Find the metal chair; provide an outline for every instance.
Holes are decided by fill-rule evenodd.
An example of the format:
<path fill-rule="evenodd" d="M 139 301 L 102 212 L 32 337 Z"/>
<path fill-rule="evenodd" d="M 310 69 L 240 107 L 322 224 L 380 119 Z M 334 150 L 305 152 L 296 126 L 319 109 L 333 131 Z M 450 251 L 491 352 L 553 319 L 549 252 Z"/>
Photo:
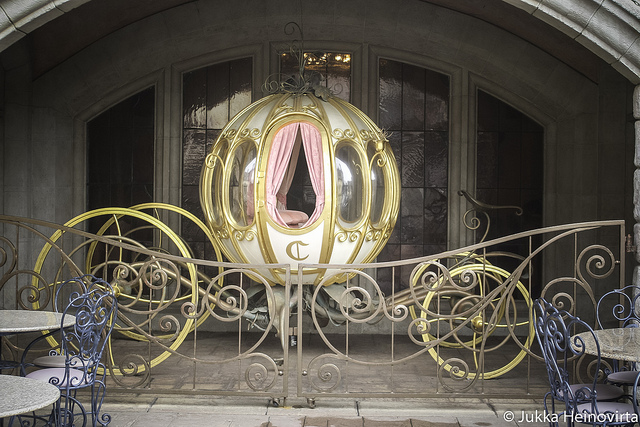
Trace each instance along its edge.
<path fill-rule="evenodd" d="M 640 287 L 633 285 L 629 285 L 620 289 L 615 289 L 604 294 L 597 303 L 596 314 L 599 329 L 607 327 L 640 327 L 640 321 Z M 618 360 L 613 359 L 611 363 L 613 370 L 605 369 L 607 376 L 606 381 L 613 384 L 622 385 L 630 385 L 634 383 L 636 377 L 639 372 L 635 363 L 625 365 L 621 365 Z"/>
<path fill-rule="evenodd" d="M 105 426 L 109 424 L 111 416 L 100 413 L 106 390 L 105 383 L 106 368 L 101 361 L 104 349 L 114 326 L 117 314 L 117 300 L 110 284 L 89 274 L 63 282 L 56 292 L 56 301 L 63 298 L 69 302 L 63 313 L 63 323 L 66 316 L 75 315 L 75 323 L 73 327 L 57 331 L 60 335 L 60 348 L 58 353 L 54 352 L 48 356 L 38 358 L 36 363 L 27 363 L 29 350 L 39 341 L 48 337 L 44 335 L 33 342 L 25 349 L 22 360 L 22 372 L 28 377 L 47 381 L 60 388 L 61 396 L 54 406 L 46 425 L 65 426 Z M 81 389 L 90 391 L 90 405 L 86 408 L 80 400 L 77 392 Z M 25 366 L 49 366 L 26 374 Z M 87 396 L 83 391 L 82 396 Z"/>
<path fill-rule="evenodd" d="M 568 425 L 573 425 L 577 422 L 584 421 L 592 425 L 635 425 L 638 419 L 638 408 L 635 400 L 637 383 L 634 383 L 632 403 L 614 401 L 622 396 L 622 390 L 618 387 L 597 382 L 601 372 L 601 362 L 599 345 L 593 330 L 587 323 L 565 311 L 560 311 L 540 297 L 534 304 L 536 313 L 535 328 L 536 336 L 542 352 L 547 370 L 551 390 L 545 394 L 544 405 L 546 413 L 556 415 L 549 417 L 551 425 L 558 425 L 559 421 L 566 421 Z M 574 335 L 582 332 L 590 334 L 597 346 L 598 351 L 594 361 L 588 364 L 595 374 L 593 382 L 580 384 L 569 384 L 569 378 L 575 367 L 574 363 L 585 355 L 585 344 L 583 339 Z M 619 397 L 606 396 L 612 391 Z M 564 407 L 557 411 L 556 406 L 560 406 L 561 401 Z"/>

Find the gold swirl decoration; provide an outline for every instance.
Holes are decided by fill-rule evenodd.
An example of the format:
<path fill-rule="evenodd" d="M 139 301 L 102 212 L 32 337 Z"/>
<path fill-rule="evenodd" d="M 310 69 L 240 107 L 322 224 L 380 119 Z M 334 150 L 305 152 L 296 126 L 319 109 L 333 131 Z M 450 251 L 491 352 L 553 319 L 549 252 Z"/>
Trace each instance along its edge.
<path fill-rule="evenodd" d="M 213 230 L 212 233 L 216 238 L 221 239 L 229 239 L 230 237 L 229 231 L 225 228 L 217 228 Z"/>
<path fill-rule="evenodd" d="M 354 242 L 358 241 L 361 237 L 363 233 L 359 230 L 351 231 L 341 230 L 335 234 L 336 241 L 340 242 L 344 242 L 348 241 L 350 242 Z"/>
<path fill-rule="evenodd" d="M 382 239 L 385 235 L 381 230 L 374 228 L 370 228 L 365 235 L 365 240 L 370 241 L 376 241 Z"/>
<path fill-rule="evenodd" d="M 231 128 L 227 129 L 226 129 L 221 132 L 220 137 L 222 139 L 234 139 L 238 132 L 237 129 Z"/>
<path fill-rule="evenodd" d="M 337 128 L 332 130 L 332 136 L 337 139 L 340 140 L 346 139 L 347 140 L 355 140 L 357 136 L 355 132 L 351 129 L 339 129 Z"/>
<path fill-rule="evenodd" d="M 249 229 L 245 230 L 239 230 L 235 229 L 234 228 L 233 233 L 234 238 L 238 241 L 242 241 L 244 240 L 251 241 L 256 238 L 256 234 L 253 230 Z"/>
<path fill-rule="evenodd" d="M 206 167 L 211 169 L 215 167 L 216 164 L 222 164 L 222 159 L 217 155 L 213 153 L 209 153 L 205 158 L 205 159 L 204 163 Z"/>
<path fill-rule="evenodd" d="M 313 104 L 309 105 L 306 105 L 302 107 L 301 106 L 301 111 L 310 115 L 320 118 L 321 116 L 320 110 L 317 105 Z"/>
<path fill-rule="evenodd" d="M 246 128 L 244 129 L 243 129 L 239 132 L 239 136 L 243 138 L 248 138 L 257 139 L 261 136 L 262 132 L 259 128 L 254 128 L 250 129 Z"/>

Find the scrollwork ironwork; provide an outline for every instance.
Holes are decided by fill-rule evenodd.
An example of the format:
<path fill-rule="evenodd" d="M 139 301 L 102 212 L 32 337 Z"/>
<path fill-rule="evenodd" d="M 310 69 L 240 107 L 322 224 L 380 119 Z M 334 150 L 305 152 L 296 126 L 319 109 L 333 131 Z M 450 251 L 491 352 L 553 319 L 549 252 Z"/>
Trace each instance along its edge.
<path fill-rule="evenodd" d="M 247 367 L 245 371 L 245 382 L 253 391 L 269 391 L 274 385 L 279 372 L 278 367 L 273 359 L 267 355 L 260 353 L 253 353 L 246 356 L 248 360 L 258 358 L 262 360 L 262 363 L 254 362 Z"/>
<path fill-rule="evenodd" d="M 148 385 L 151 379 L 150 366 L 148 362 L 143 356 L 137 354 L 129 353 L 120 359 L 117 365 L 109 364 L 108 367 L 111 379 L 118 385 L 125 388 L 132 389 L 144 387 Z"/>
<path fill-rule="evenodd" d="M 576 264 L 579 267 L 578 272 L 580 278 L 586 282 L 585 277 L 585 273 L 590 277 L 596 279 L 606 278 L 612 274 L 617 264 L 618 264 L 614 255 L 610 249 L 601 245 L 592 245 L 583 249 L 578 256 Z M 599 251 L 599 253 L 595 253 L 595 251 Z"/>
<path fill-rule="evenodd" d="M 272 284 L 259 273 L 275 267 L 291 284 L 289 267 L 232 264 L 191 258 L 191 250 L 183 245 L 179 255 L 166 244 L 141 244 L 133 235 L 93 234 L 80 229 L 23 219 L 29 232 L 37 227 L 52 226 L 54 238 L 36 234 L 52 252 L 34 270 L 17 270 L 10 260 L 13 249 L 8 238 L 2 238 L 3 285 L 15 278 L 16 290 L 22 289 L 25 309 L 44 309 L 46 297 L 60 279 L 76 268 L 75 262 L 88 252 L 97 254 L 84 264 L 92 272 L 104 272 L 116 286 L 121 309 L 114 335 L 120 344 L 110 355 L 108 367 L 114 386 L 130 389 L 150 387 L 152 370 L 170 357 L 193 367 L 194 385 L 200 380 L 194 370 L 225 369 L 223 363 L 244 364 L 236 372 L 235 384 L 246 382 L 245 391 L 269 394 L 279 393 L 277 377 L 285 376 L 289 366 L 279 366 L 272 353 L 263 352 L 259 346 L 273 344 L 270 339 L 276 330 L 285 343 L 291 334 L 301 342 L 306 330 L 297 333 L 286 329 L 289 316 L 310 312 L 315 333 L 325 354 L 298 368 L 308 372 L 313 393 L 350 393 L 346 365 L 393 371 L 409 361 L 422 360 L 439 387 L 449 393 L 468 393 L 485 380 L 502 376 L 528 354 L 535 363 L 541 358 L 531 346 L 529 263 L 555 244 L 567 239 L 572 250 L 562 254 L 572 261 L 559 266 L 574 273 L 547 278 L 540 292 L 555 306 L 579 314 L 595 306 L 596 296 L 602 293 L 599 282 L 617 283 L 621 265 L 614 255 L 618 252 L 603 245 L 578 246 L 581 241 L 593 242 L 592 236 L 582 239 L 575 236 L 606 226 L 622 227 L 618 222 L 594 223 L 550 228 L 521 234 L 518 239 L 545 236 L 545 240 L 537 246 L 511 271 L 502 270 L 490 259 L 492 242 L 471 245 L 467 248 L 417 259 L 354 266 L 298 265 L 300 275 L 308 269 L 326 269 L 321 282 L 313 286 L 302 285 L 299 294 Z M 362 354 L 336 342 L 332 335 L 341 332 L 354 343 L 361 339 L 352 332 L 367 326 L 385 324 L 412 349 L 385 359 L 378 354 Z M 239 334 L 237 352 L 222 359 L 214 352 L 203 354 L 194 343 L 220 324 L 253 328 L 250 336 Z M 515 350 L 507 366 L 499 366 L 486 355 Z M 180 245 L 180 239 L 150 216 L 139 216 L 173 239 L 170 244 Z M 127 210 L 118 210 L 103 216 L 124 223 L 122 215 L 134 214 Z M 29 303 L 32 292 L 42 293 L 39 302 Z M 587 358 L 580 365 L 581 372 L 590 372 Z M 287 345 L 277 348 L 277 352 L 289 352 Z M 424 362 L 424 356 L 434 358 L 431 364 Z M 409 286 L 399 283 L 409 277 Z M 344 232 L 346 241 L 353 233 Z M 187 337 L 194 337 L 193 347 Z"/>
<path fill-rule="evenodd" d="M 342 359 L 334 354 L 324 354 L 314 358 L 308 365 L 308 368 L 310 383 L 314 390 L 327 393 L 336 390 L 343 382 L 341 370 L 337 363 Z"/>

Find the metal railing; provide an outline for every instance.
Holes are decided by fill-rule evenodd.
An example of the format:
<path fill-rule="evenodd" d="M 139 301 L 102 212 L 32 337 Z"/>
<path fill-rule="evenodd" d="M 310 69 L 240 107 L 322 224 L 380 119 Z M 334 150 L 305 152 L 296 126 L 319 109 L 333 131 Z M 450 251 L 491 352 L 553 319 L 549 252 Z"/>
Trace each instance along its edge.
<path fill-rule="evenodd" d="M 550 227 L 513 235 L 422 258 L 358 265 L 281 265 L 247 265 L 197 259 L 176 233 L 155 215 L 122 211 L 99 219 L 104 226 L 96 233 L 87 233 L 77 224 L 63 225 L 17 217 L 2 216 L 0 295 L 5 309 L 51 310 L 51 297 L 62 280 L 90 273 L 111 282 L 119 299 L 119 315 L 108 349 L 109 388 L 123 391 L 267 396 L 277 401 L 291 396 L 306 397 L 311 403 L 320 396 L 429 397 L 477 394 L 487 397 L 541 397 L 548 388 L 532 326 L 532 299 L 539 295 L 593 323 L 596 300 L 609 290 L 624 287 L 625 235 L 624 221 L 600 221 Z M 2 358 L 18 357 L 28 337 L 2 337 Z M 292 285 L 308 269 L 327 270 L 320 285 Z M 286 286 L 273 286 L 262 273 L 276 268 L 286 276 Z M 504 250 L 515 243 L 528 248 L 526 254 L 515 255 Z"/>

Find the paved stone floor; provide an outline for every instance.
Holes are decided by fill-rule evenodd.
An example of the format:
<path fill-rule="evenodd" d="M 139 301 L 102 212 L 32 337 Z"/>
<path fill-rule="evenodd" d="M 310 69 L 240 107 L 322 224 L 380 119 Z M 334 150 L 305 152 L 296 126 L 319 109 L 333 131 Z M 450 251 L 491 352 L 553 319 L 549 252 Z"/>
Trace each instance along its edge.
<path fill-rule="evenodd" d="M 192 426 L 231 427 L 414 427 L 440 426 L 444 427 L 507 426 L 536 427 L 549 425 L 541 419 L 541 404 L 535 400 L 428 399 L 321 399 L 313 409 L 304 402 L 292 402 L 280 407 L 273 407 L 265 400 L 247 398 L 243 399 L 195 396 L 166 397 L 148 396 L 110 395 L 104 409 L 113 416 L 110 426 L 116 427 L 188 427 Z"/>
<path fill-rule="evenodd" d="M 250 334 L 213 334 L 199 333 L 197 345 L 187 339 L 176 354 L 151 368 L 146 386 L 136 389 L 126 389 L 117 385 L 110 377 L 103 412 L 112 415 L 111 427 L 188 427 L 192 426 L 231 427 L 321 427 L 338 426 L 350 427 L 503 426 L 544 426 L 541 399 L 547 387 L 544 366 L 539 362 L 526 359 L 507 372 L 494 379 L 476 382 L 462 393 L 449 393 L 442 384 L 464 389 L 470 382 L 438 377 L 437 366 L 432 356 L 415 348 L 415 343 L 382 335 L 351 335 L 348 344 L 344 344 L 345 337 L 328 337 L 337 349 L 348 348 L 350 357 L 359 363 L 332 360 L 326 343 L 316 335 L 306 335 L 298 346 L 288 349 L 288 371 L 268 377 L 274 373 L 261 369 L 284 356 L 282 346 L 277 338 L 270 336 L 256 348 L 250 349 L 256 337 Z M 153 359 L 158 354 L 146 344 L 135 340 L 114 340 L 113 357 L 122 364 L 131 354 Z M 500 369 L 512 359 L 519 349 L 507 346 L 497 346 L 487 353 L 486 367 L 490 370 Z M 264 375 L 272 382 L 269 391 L 252 393 L 248 383 Z M 458 357 L 473 367 L 474 359 L 468 350 L 448 349 L 445 357 Z M 236 357 L 248 349 L 256 356 L 245 359 Z M 142 373 L 120 381 L 137 381 L 148 373 Z M 315 406 L 309 405 L 306 396 L 315 396 Z M 405 362 L 392 365 L 388 361 L 401 359 Z M 273 397 L 278 397 L 278 406 L 274 405 Z"/>
<path fill-rule="evenodd" d="M 438 379 L 435 360 L 426 353 L 413 357 L 415 345 L 402 340 L 394 340 L 392 345 L 389 337 L 372 335 L 352 336 L 348 355 L 362 362 L 343 365 L 334 360 L 336 367 L 331 373 L 341 379 L 329 398 L 320 393 L 315 396 L 315 407 L 310 406 L 305 397 L 314 391 L 310 381 L 319 374 L 313 371 L 314 363 L 326 353 L 326 344 L 316 336 L 306 336 L 302 343 L 302 353 L 298 355 L 298 347 L 289 348 L 289 374 L 276 377 L 272 391 L 275 397 L 282 393 L 284 378 L 288 378 L 288 397 L 276 407 L 268 396 L 261 395 L 251 396 L 244 377 L 250 363 L 260 362 L 260 357 L 244 361 L 232 360 L 239 348 L 248 348 L 256 337 L 244 336 L 239 340 L 236 334 L 208 336 L 200 333 L 196 349 L 187 341 L 181 349 L 186 354 L 195 354 L 200 362 L 173 356 L 152 369 L 149 385 L 139 393 L 123 390 L 111 384 L 104 409 L 113 416 L 111 427 L 186 427 L 190 426 L 261 427 L 317 427 L 341 426 L 348 427 L 505 426 L 543 426 L 541 397 L 546 389 L 546 375 L 540 362 L 525 361 L 498 378 L 480 382 L 464 393 L 448 394 Z M 518 350 L 506 346 L 487 353 L 486 367 L 498 369 L 510 361 Z M 279 359 L 283 351 L 277 339 L 269 338 L 254 351 Z M 144 354 L 144 344 L 121 341 L 116 352 Z M 394 393 L 438 393 L 437 397 L 393 398 Z M 392 367 L 386 363 L 391 345 L 396 358 L 408 358 L 407 362 Z M 472 364 L 474 359 L 463 352 L 450 350 L 446 357 L 456 356 Z M 298 378 L 298 362 L 309 374 Z M 221 396 L 217 394 L 240 392 L 239 396 Z M 337 347 L 343 337 L 331 337 Z M 298 386 L 303 393 L 298 398 Z M 498 392 L 503 398 L 494 398 Z"/>
<path fill-rule="evenodd" d="M 484 363 L 486 372 L 502 372 L 493 379 L 473 381 L 457 379 L 446 370 L 439 371 L 433 356 L 407 339 L 396 337 L 393 341 L 387 335 L 350 335 L 348 346 L 348 362 L 336 358 L 326 342 L 316 335 L 306 335 L 298 346 L 289 348 L 287 357 L 288 369 L 274 365 L 273 360 L 281 362 L 285 356 L 279 340 L 271 335 L 249 352 L 253 356 L 245 357 L 248 351 L 260 338 L 250 334 L 211 334 L 199 333 L 197 344 L 187 339 L 180 347 L 178 355 L 172 355 L 153 367 L 143 391 L 162 390 L 209 394 L 250 393 L 256 389 L 260 391 L 268 384 L 272 396 L 307 396 L 328 393 L 349 396 L 386 397 L 389 393 L 427 397 L 433 397 L 459 390 L 466 396 L 479 394 L 495 396 L 518 397 L 542 396 L 548 387 L 543 362 L 527 356 L 511 369 L 505 369 L 521 349 L 510 343 L 501 346 L 501 338 L 497 338 L 488 346 Z M 130 340 L 116 340 L 112 353 L 116 364 L 143 357 L 149 360 L 156 356 L 146 343 Z M 473 373 L 478 360 L 470 350 L 455 348 L 441 349 L 441 358 L 461 360 Z M 330 344 L 345 354 L 344 336 L 329 336 Z M 141 379 L 143 374 L 126 378 L 119 377 L 121 385 L 129 386 Z M 119 386 L 112 382 L 109 387 L 116 390 Z"/>

